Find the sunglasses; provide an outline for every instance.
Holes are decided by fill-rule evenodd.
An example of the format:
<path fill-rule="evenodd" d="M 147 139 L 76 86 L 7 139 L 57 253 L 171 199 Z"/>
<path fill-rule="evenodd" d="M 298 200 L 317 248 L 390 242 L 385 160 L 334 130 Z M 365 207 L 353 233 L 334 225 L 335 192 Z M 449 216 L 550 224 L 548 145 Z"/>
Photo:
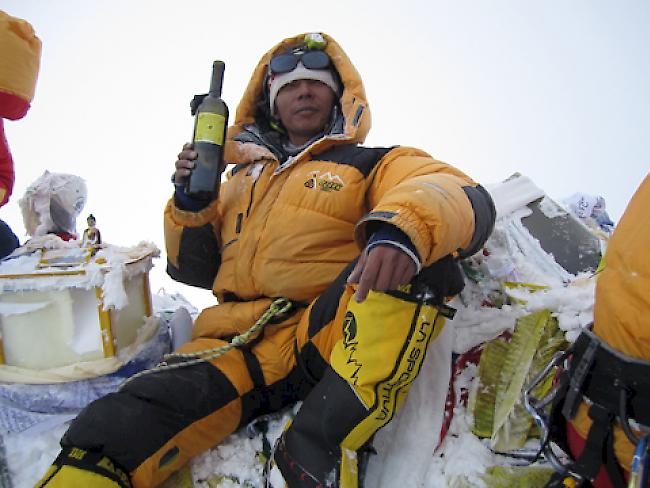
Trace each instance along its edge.
<path fill-rule="evenodd" d="M 301 62 L 305 68 L 314 70 L 325 69 L 329 67 L 331 63 L 329 56 L 325 52 L 317 50 L 312 50 L 303 52 L 289 53 L 278 55 L 272 58 L 269 64 L 270 69 L 273 74 L 287 73 L 293 71 L 297 66 L 298 62 Z"/>

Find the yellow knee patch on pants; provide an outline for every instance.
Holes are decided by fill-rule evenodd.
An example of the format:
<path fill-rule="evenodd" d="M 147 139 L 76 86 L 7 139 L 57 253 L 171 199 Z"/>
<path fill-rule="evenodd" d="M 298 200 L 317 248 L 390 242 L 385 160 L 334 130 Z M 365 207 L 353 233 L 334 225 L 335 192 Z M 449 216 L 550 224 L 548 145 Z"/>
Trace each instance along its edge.
<path fill-rule="evenodd" d="M 52 465 L 48 470 L 41 480 L 34 486 L 36 488 L 122 488 L 130 485 L 127 477 L 121 482 L 109 478 L 95 472 L 72 466 L 56 466 Z"/>
<path fill-rule="evenodd" d="M 358 303 L 353 299 L 349 302 L 343 326 L 343 337 L 334 347 L 331 357 L 331 364 L 334 370 L 351 385 L 359 399 L 369 411 L 369 415 L 352 430 L 341 444 L 341 448 L 356 451 L 380 428 L 387 424 L 401 406 L 412 383 L 419 372 L 429 343 L 439 335 L 444 325 L 444 320 L 437 307 L 383 293 L 371 291 L 364 302 Z M 354 460 L 341 459 L 354 465 Z M 349 466 L 353 471 L 355 466 Z"/>
<path fill-rule="evenodd" d="M 90 488 L 122 488 L 120 484 L 99 474 L 70 466 L 65 466 L 61 467 L 51 466 L 45 476 L 34 486 L 37 488 Z"/>
<path fill-rule="evenodd" d="M 127 473 L 113 463 L 109 458 L 98 453 L 92 453 L 83 449 L 72 447 L 63 450 L 41 480 L 36 484 L 34 488 L 130 488 L 131 484 Z"/>

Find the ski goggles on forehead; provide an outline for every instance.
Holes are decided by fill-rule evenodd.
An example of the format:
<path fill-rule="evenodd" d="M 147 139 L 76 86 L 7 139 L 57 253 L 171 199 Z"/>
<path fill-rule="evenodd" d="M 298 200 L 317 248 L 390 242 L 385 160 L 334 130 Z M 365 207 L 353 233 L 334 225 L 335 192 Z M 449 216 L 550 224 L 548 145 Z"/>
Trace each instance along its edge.
<path fill-rule="evenodd" d="M 317 70 L 328 68 L 331 64 L 330 58 L 325 52 L 317 50 L 311 50 L 311 51 L 288 53 L 278 55 L 273 57 L 268 65 L 272 74 L 279 74 L 291 72 L 297 67 L 298 62 L 302 62 L 303 66 L 308 69 Z"/>

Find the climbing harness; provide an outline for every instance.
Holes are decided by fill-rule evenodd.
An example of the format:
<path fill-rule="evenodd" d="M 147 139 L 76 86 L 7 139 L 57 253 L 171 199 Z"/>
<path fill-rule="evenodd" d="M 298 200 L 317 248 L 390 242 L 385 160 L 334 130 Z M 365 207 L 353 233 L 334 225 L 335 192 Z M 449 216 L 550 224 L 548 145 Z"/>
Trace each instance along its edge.
<path fill-rule="evenodd" d="M 619 425 L 631 443 L 643 452 L 639 453 L 638 470 L 643 476 L 647 449 L 647 445 L 639 447 L 646 437 L 639 437 L 633 430 L 639 431 L 639 424 L 650 427 L 650 362 L 634 359 L 612 348 L 589 330 L 584 330 L 569 350 L 557 353 L 547 367 L 535 377 L 524 392 L 524 406 L 534 418 L 541 431 L 541 443 L 540 450 L 559 474 L 555 479 L 571 477 L 580 485 L 590 483 L 597 475 L 600 469 L 604 465 L 614 487 L 624 487 L 625 483 L 615 457 L 613 445 L 613 426 Z M 578 459 L 564 464 L 551 448 L 551 441 L 568 453 L 565 430 L 567 420 L 572 420 L 583 401 L 589 406 L 589 416 L 593 421 L 587 437 L 585 446 Z M 534 397 L 532 392 L 552 370 L 559 367 L 561 371 L 556 387 L 545 397 L 540 399 Z"/>
<path fill-rule="evenodd" d="M 285 298 L 278 298 L 273 301 L 269 307 L 260 317 L 251 328 L 243 333 L 232 338 L 228 344 L 213 348 L 189 353 L 171 353 L 164 356 L 162 362 L 153 368 L 139 372 L 126 380 L 121 386 L 121 388 L 137 378 L 154 373 L 192 366 L 197 364 L 211 361 L 223 355 L 233 349 L 243 347 L 254 339 L 255 334 L 262 330 L 267 324 L 277 318 L 285 316 L 294 306 L 293 302 Z M 168 363 L 173 360 L 178 360 L 178 362 Z"/>

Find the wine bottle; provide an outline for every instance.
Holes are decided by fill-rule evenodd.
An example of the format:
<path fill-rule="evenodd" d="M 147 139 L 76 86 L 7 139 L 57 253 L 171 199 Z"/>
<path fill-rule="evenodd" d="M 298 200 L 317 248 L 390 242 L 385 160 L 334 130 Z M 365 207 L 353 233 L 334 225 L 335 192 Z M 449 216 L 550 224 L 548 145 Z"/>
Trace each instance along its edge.
<path fill-rule="evenodd" d="M 223 170 L 223 157 L 226 132 L 228 124 L 228 108 L 226 104 L 221 98 L 222 84 L 225 65 L 222 61 L 213 61 L 212 75 L 209 92 L 201 102 L 196 111 L 193 136 L 194 150 L 198 153 L 198 157 L 187 181 L 185 189 L 186 194 L 198 199 L 208 200 L 215 199 L 218 195 L 221 174 Z"/>

